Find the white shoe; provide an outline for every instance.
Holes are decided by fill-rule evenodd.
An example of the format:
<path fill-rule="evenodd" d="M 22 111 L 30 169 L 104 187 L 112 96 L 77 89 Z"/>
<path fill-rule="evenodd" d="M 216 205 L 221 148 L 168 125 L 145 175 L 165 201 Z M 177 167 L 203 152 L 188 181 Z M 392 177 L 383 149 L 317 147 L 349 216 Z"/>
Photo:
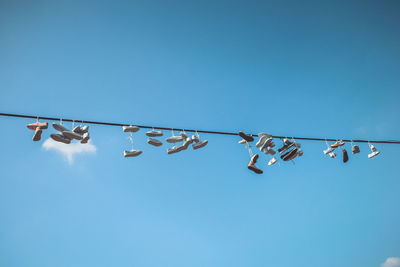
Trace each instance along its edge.
<path fill-rule="evenodd" d="M 274 156 L 268 163 L 268 165 L 272 165 L 276 163 L 277 161 L 277 160 Z"/>
<path fill-rule="evenodd" d="M 143 152 L 140 150 L 134 150 L 126 151 L 125 149 L 124 153 L 124 157 L 134 157 L 138 156 Z"/>
<path fill-rule="evenodd" d="M 245 144 L 246 142 L 247 141 L 243 139 L 239 141 L 238 144 Z"/>
<path fill-rule="evenodd" d="M 122 126 L 124 132 L 136 132 L 140 130 L 141 129 L 137 126 L 133 126 L 132 125 L 128 126 Z"/>
<path fill-rule="evenodd" d="M 162 142 L 156 139 L 152 138 L 148 138 L 147 143 L 157 147 L 162 145 Z"/>
<path fill-rule="evenodd" d="M 152 131 L 145 132 L 147 133 L 145 134 L 149 137 L 158 137 L 163 136 L 163 132 L 161 131 L 152 130 Z"/>
<path fill-rule="evenodd" d="M 69 130 L 66 128 L 61 124 L 54 123 L 52 124 L 54 129 L 60 132 L 67 131 Z"/>
<path fill-rule="evenodd" d="M 262 135 L 256 144 L 256 147 L 260 148 L 265 143 L 267 139 L 267 136 L 266 135 Z"/>
<path fill-rule="evenodd" d="M 64 136 L 70 139 L 82 140 L 83 138 L 83 136 L 79 134 L 75 133 L 71 131 L 64 131 L 62 132 L 63 136 Z"/>
<path fill-rule="evenodd" d="M 203 147 L 207 145 L 208 144 L 208 140 L 203 140 L 205 141 L 200 141 L 194 144 L 192 144 L 192 148 L 195 150 Z"/>
<path fill-rule="evenodd" d="M 181 151 L 179 147 L 181 146 L 174 146 L 172 147 L 167 149 L 167 153 L 169 154 L 173 154 L 178 152 Z"/>
<path fill-rule="evenodd" d="M 181 142 L 184 140 L 182 136 L 173 136 L 166 138 L 166 142 L 170 143 L 174 143 Z"/>
<path fill-rule="evenodd" d="M 329 155 L 331 158 L 335 158 L 336 157 L 336 153 L 332 152 L 330 152 Z"/>
<path fill-rule="evenodd" d="M 66 144 L 70 144 L 71 140 L 60 134 L 51 134 L 50 137 L 54 140 L 58 142 L 64 143 Z"/>
<path fill-rule="evenodd" d="M 373 151 L 372 153 L 368 154 L 368 158 L 372 158 L 380 154 L 380 152 L 378 151 Z"/>
<path fill-rule="evenodd" d="M 84 133 L 82 137 L 83 137 L 80 143 L 83 144 L 89 143 L 88 142 L 90 138 L 90 136 L 88 132 L 87 132 L 85 133 Z"/>
<path fill-rule="evenodd" d="M 330 147 L 326 149 L 322 152 L 325 154 L 325 155 L 330 153 L 334 151 L 335 149 Z"/>

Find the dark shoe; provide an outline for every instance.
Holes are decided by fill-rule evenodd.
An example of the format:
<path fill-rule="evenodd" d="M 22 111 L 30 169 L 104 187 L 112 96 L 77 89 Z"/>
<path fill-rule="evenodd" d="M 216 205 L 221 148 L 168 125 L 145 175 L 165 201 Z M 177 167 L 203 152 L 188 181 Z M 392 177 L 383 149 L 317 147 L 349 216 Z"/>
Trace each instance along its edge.
<path fill-rule="evenodd" d="M 254 141 L 254 137 L 253 139 L 252 135 L 248 134 L 246 134 L 240 131 L 238 134 L 238 135 L 248 142 L 250 142 Z"/>
<path fill-rule="evenodd" d="M 256 163 L 259 156 L 258 154 L 255 154 L 251 159 L 248 165 L 248 169 L 249 169 L 253 171 L 258 174 L 262 174 L 263 172 L 263 171 L 255 166 L 255 162 Z"/>
<path fill-rule="evenodd" d="M 346 163 L 349 159 L 347 151 L 344 149 L 342 149 L 343 155 L 343 162 Z"/>
<path fill-rule="evenodd" d="M 297 151 L 298 151 L 297 147 L 293 149 L 286 153 L 281 156 L 281 159 L 285 161 L 288 161 L 294 159 L 297 155 Z"/>

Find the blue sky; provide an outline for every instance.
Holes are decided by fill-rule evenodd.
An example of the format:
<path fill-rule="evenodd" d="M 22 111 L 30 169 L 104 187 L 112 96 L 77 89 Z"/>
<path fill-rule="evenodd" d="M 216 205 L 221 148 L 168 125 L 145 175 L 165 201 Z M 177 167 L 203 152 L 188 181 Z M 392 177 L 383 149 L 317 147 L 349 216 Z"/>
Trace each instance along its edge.
<path fill-rule="evenodd" d="M 227 131 L 268 132 L 272 134 L 333 138 L 400 139 L 399 113 L 400 79 L 400 2 L 394 1 L 224 1 L 0 1 L 0 107 L 3 112 L 172 127 Z M 123 159 L 123 150 L 131 147 L 120 127 L 90 126 L 92 141 L 89 153 L 73 154 L 73 163 L 56 150 L 47 150 L 43 145 L 54 129 L 44 130 L 42 142 L 31 142 L 32 132 L 24 126 L 34 120 L 2 117 L 0 136 L 2 170 L 0 184 L 0 266 L 254 266 L 325 266 L 362 267 L 375 266 L 398 267 L 389 257 L 400 257 L 400 235 L 398 145 L 376 145 L 382 155 L 367 160 L 368 146 L 361 143 L 361 152 L 344 165 L 339 158 L 331 159 L 323 155 L 324 142 L 301 142 L 305 156 L 292 162 L 267 167 L 268 156 L 261 155 L 258 165 L 265 171 L 260 177 L 247 169 L 249 157 L 245 148 L 237 144 L 240 138 L 232 136 L 200 135 L 210 141 L 206 148 L 167 155 L 165 143 L 160 149 L 147 145 L 143 129 L 134 135 L 135 146 L 145 152 L 137 158 Z"/>

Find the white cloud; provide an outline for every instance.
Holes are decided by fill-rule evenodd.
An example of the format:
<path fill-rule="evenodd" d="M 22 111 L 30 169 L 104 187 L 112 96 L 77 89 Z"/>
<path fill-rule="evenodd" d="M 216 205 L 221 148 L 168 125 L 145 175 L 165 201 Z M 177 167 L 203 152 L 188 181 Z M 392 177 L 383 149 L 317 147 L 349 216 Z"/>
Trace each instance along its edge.
<path fill-rule="evenodd" d="M 396 257 L 390 257 L 388 258 L 387 258 L 385 262 L 382 265 L 381 263 L 381 267 L 400 267 L 400 258 Z"/>
<path fill-rule="evenodd" d="M 45 140 L 45 141 L 42 145 L 42 147 L 46 150 L 54 150 L 60 153 L 65 157 L 69 164 L 72 164 L 74 161 L 74 156 L 78 154 L 93 153 L 97 152 L 96 151 L 96 146 L 95 146 L 89 141 L 90 142 L 86 144 L 74 143 L 66 144 L 55 141 L 53 139 L 49 138 Z"/>

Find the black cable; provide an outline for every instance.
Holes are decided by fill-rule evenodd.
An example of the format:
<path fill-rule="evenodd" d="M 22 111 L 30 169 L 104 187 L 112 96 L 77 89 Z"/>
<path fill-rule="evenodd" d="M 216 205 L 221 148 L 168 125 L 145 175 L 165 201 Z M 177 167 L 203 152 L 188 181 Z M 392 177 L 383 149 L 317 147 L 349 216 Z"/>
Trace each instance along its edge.
<path fill-rule="evenodd" d="M 82 120 L 74 120 L 70 119 L 58 118 L 47 117 L 26 115 L 5 113 L 0 113 L 0 116 L 16 117 L 23 118 L 39 119 L 46 120 L 59 121 L 76 122 L 80 122 L 86 124 L 92 124 L 112 126 L 128 126 L 132 124 L 111 123 L 107 122 L 88 121 Z M 400 144 L 400 141 L 394 140 L 359 140 L 343 139 L 321 138 L 300 137 L 280 136 L 271 136 L 274 138 L 280 138 L 278 139 L 286 138 L 300 140 L 325 141 L 333 141 L 342 140 L 346 142 L 365 143 L 375 143 L 396 144 Z M 199 130 L 176 128 L 162 127 L 135 125 L 140 128 L 154 129 L 163 130 L 173 130 L 191 132 L 206 133 L 211 134 L 234 135 L 238 135 L 238 133 L 225 132 L 213 131 Z M 250 134 L 255 137 L 259 135 L 254 134 Z"/>

